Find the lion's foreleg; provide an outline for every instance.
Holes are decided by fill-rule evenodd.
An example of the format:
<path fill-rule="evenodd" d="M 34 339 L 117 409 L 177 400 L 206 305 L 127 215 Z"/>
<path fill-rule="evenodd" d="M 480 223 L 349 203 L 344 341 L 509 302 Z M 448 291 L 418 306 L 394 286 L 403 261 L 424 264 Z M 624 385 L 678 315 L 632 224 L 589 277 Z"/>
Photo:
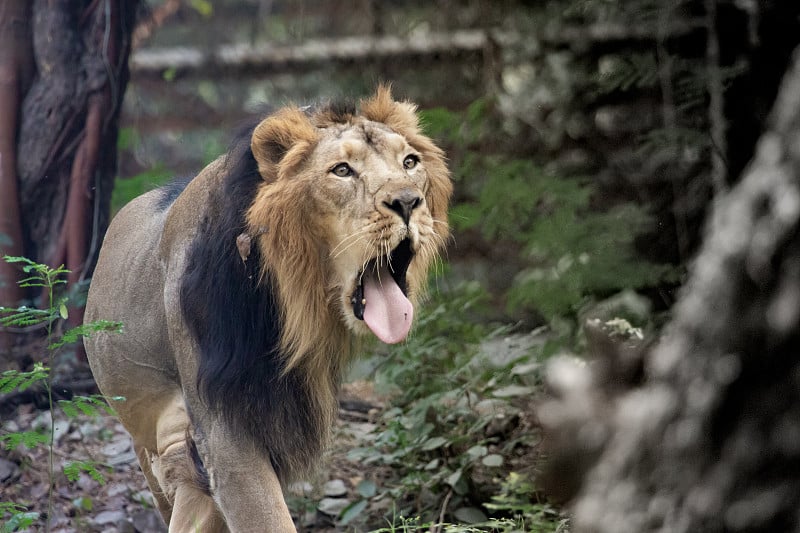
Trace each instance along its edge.
<path fill-rule="evenodd" d="M 213 429 L 206 434 L 204 439 L 197 439 L 198 450 L 208 473 L 211 492 L 231 531 L 242 532 L 268 531 L 277 533 L 294 532 L 295 528 L 289 511 L 284 499 L 281 485 L 268 457 L 249 443 L 234 435 L 221 424 L 212 424 Z"/>
<path fill-rule="evenodd" d="M 137 446 L 137 455 L 157 505 L 171 533 L 198 532 L 222 533 L 228 530 L 202 478 L 198 473 L 192 451 L 191 424 L 182 395 L 178 390 L 158 413 L 156 420 L 156 450 L 151 450 Z"/>
<path fill-rule="evenodd" d="M 209 495 L 191 484 L 180 484 L 176 490 L 173 512 L 169 525 L 169 533 L 199 532 L 220 533 L 229 531 Z"/>
<path fill-rule="evenodd" d="M 165 523 L 169 525 L 172 511 L 172 503 L 167 499 L 163 489 L 160 484 L 159 480 L 153 472 L 153 466 L 151 462 L 151 453 L 144 447 L 134 445 L 137 456 L 143 473 L 151 490 L 156 507 L 162 516 Z"/>

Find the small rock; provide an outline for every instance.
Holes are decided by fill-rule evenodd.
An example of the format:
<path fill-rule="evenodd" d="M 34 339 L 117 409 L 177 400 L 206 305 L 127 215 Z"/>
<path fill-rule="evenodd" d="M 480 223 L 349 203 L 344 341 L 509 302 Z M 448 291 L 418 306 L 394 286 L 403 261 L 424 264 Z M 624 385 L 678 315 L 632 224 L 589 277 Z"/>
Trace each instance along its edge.
<path fill-rule="evenodd" d="M 159 533 L 166 532 L 167 529 L 159 513 L 154 509 L 146 509 L 135 512 L 132 516 L 132 523 L 135 531 L 142 533 Z"/>
<path fill-rule="evenodd" d="M 370 442 L 375 440 L 375 436 L 374 432 L 377 426 L 373 423 L 365 422 L 349 422 L 344 426 L 343 430 L 349 433 L 356 441 L 365 442 Z"/>
<path fill-rule="evenodd" d="M 115 467 L 130 464 L 135 464 L 137 460 L 137 456 L 133 450 L 128 451 L 109 458 L 107 462 L 110 466 Z"/>
<path fill-rule="evenodd" d="M 46 497 L 49 491 L 49 486 L 45 483 L 37 483 L 30 489 L 30 497 L 34 500 L 41 500 Z"/>
<path fill-rule="evenodd" d="M 335 479 L 329 481 L 325 483 L 324 488 L 324 494 L 325 496 L 334 498 L 339 497 L 344 497 L 347 493 L 347 488 L 343 480 L 339 479 Z"/>
<path fill-rule="evenodd" d="M 126 519 L 120 521 L 115 524 L 117 529 L 118 533 L 136 533 L 136 529 L 132 522 L 126 518 Z"/>
<path fill-rule="evenodd" d="M 127 496 L 131 491 L 130 487 L 123 483 L 113 483 L 108 485 L 106 489 L 106 493 L 108 497 L 114 497 L 120 495 Z"/>
<path fill-rule="evenodd" d="M 101 512 L 95 516 L 93 520 L 96 524 L 101 525 L 115 525 L 118 523 L 126 520 L 126 516 L 123 511 L 111 510 L 107 510 Z"/>
<path fill-rule="evenodd" d="M 131 500 L 142 505 L 150 507 L 155 507 L 155 503 L 154 498 L 150 490 L 143 490 L 135 492 L 131 496 Z"/>
<path fill-rule="evenodd" d="M 120 438 L 122 439 L 117 439 L 104 446 L 101 451 L 105 455 L 108 457 L 112 457 L 117 456 L 126 452 L 131 449 L 131 441 L 127 438 Z"/>
<path fill-rule="evenodd" d="M 313 526 L 315 526 L 317 522 L 317 516 L 318 516 L 316 512 L 312 510 L 313 511 L 308 511 L 302 514 L 301 523 L 304 528 L 308 529 L 313 530 Z"/>
<path fill-rule="evenodd" d="M 345 498 L 338 498 L 326 497 L 321 500 L 318 505 L 318 510 L 322 513 L 326 515 L 335 517 L 340 515 L 343 510 L 350 504 L 350 501 Z"/>
<path fill-rule="evenodd" d="M 47 411 L 42 411 L 33 421 L 31 425 L 33 429 L 49 429 L 50 425 L 52 421 L 52 417 L 51 413 L 48 409 Z"/>
<path fill-rule="evenodd" d="M 56 420 L 53 430 L 54 434 L 53 433 L 54 442 L 59 443 L 70 431 L 70 425 L 69 421 L 63 420 Z"/>
<path fill-rule="evenodd" d="M 10 479 L 15 478 L 19 475 L 20 471 L 18 465 L 11 461 L 1 458 L 0 459 L 0 483 Z"/>
<path fill-rule="evenodd" d="M 96 490 L 98 486 L 98 482 L 85 473 L 81 473 L 75 485 L 85 494 L 89 494 Z"/>
<path fill-rule="evenodd" d="M 78 430 L 83 437 L 95 437 L 98 432 L 98 427 L 96 423 L 92 422 L 83 422 L 78 428 Z"/>

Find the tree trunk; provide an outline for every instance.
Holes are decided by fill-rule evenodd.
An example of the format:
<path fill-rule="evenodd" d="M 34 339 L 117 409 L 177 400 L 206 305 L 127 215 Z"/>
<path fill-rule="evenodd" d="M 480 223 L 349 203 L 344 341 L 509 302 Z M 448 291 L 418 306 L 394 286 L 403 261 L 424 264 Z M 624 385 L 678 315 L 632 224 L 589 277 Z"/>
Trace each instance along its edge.
<path fill-rule="evenodd" d="M 550 444 L 554 457 L 554 489 L 573 499 L 574 531 L 634 532 L 657 531 L 797 531 L 800 525 L 800 360 L 796 355 L 800 342 L 800 147 L 800 52 L 798 48 L 772 111 L 768 128 L 759 141 L 755 156 L 740 183 L 717 203 L 701 250 L 664 337 L 654 349 L 642 356 L 638 373 L 628 350 L 605 350 L 605 356 L 588 368 L 555 360 L 548 377 L 557 397 L 541 406 L 540 417 L 550 431 Z"/>
<path fill-rule="evenodd" d="M 68 280 L 73 289 L 91 274 L 101 239 L 109 218 L 110 197 L 116 170 L 116 145 L 121 101 L 128 79 L 128 58 L 137 2 L 122 0 L 0 0 L 0 169 L 1 235 L 0 248 L 4 254 L 21 255 L 52 266 L 63 264 L 71 271 Z M 18 271 L 0 262 L 0 305 L 16 306 L 24 299 L 35 299 L 38 295 L 22 293 L 16 286 Z M 74 325 L 82 321 L 82 304 L 79 297 L 70 301 L 70 323 Z M 0 352 L 7 351 L 13 342 L 11 331 L 0 331 Z"/>

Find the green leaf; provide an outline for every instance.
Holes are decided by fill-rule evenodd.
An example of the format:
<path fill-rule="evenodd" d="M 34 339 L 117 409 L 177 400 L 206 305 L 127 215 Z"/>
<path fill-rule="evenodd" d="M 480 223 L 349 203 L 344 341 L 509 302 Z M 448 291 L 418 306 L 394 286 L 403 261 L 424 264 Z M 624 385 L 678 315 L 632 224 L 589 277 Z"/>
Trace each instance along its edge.
<path fill-rule="evenodd" d="M 69 481 L 74 482 L 78 480 L 81 472 L 87 473 L 91 478 L 99 483 L 99 484 L 104 485 L 106 481 L 104 477 L 97 468 L 98 463 L 91 461 L 72 461 L 64 465 L 63 472 Z"/>
<path fill-rule="evenodd" d="M 82 511 L 90 512 L 93 508 L 93 500 L 85 495 L 80 497 L 76 498 L 72 501 L 73 506 Z"/>
<path fill-rule="evenodd" d="M 46 444 L 50 442 L 50 435 L 47 433 L 36 431 L 27 431 L 25 432 L 17 432 L 0 435 L 0 442 L 4 443 L 7 450 L 14 450 L 21 445 L 24 445 L 26 448 L 31 449 L 41 444 Z"/>
<path fill-rule="evenodd" d="M 438 469 L 438 468 L 440 464 L 440 459 L 438 458 L 434 458 L 425 465 L 424 464 L 423 470 L 428 471 L 432 471 Z"/>
<path fill-rule="evenodd" d="M 467 450 L 466 454 L 473 458 L 477 458 L 485 456 L 488 452 L 488 448 L 483 445 L 476 445 Z"/>
<path fill-rule="evenodd" d="M 462 471 L 459 469 L 451 474 L 446 478 L 445 483 L 451 487 L 455 488 L 456 484 L 461 480 L 462 476 Z"/>
<path fill-rule="evenodd" d="M 344 508 L 340 515 L 339 521 L 342 526 L 346 525 L 363 512 L 369 502 L 365 499 L 361 499 L 351 504 Z"/>
<path fill-rule="evenodd" d="M 59 313 L 62 319 L 66 320 L 67 319 L 68 319 L 69 314 L 65 303 L 62 302 L 59 308 Z"/>
<path fill-rule="evenodd" d="M 503 465 L 504 459 L 502 455 L 498 454 L 490 454 L 482 458 L 484 459 L 481 461 L 484 466 L 491 467 L 499 467 Z"/>
<path fill-rule="evenodd" d="M 89 337 L 93 334 L 100 331 L 106 331 L 114 333 L 121 333 L 123 326 L 121 322 L 104 320 L 100 320 L 89 323 L 86 323 L 71 329 L 65 332 L 60 339 L 50 344 L 47 349 L 54 350 L 62 346 L 76 342 L 82 337 Z"/>
<path fill-rule="evenodd" d="M 11 511 L 12 517 L 3 524 L 3 533 L 10 533 L 25 530 L 34 523 L 33 522 L 39 518 L 39 512 L 31 512 Z"/>
<path fill-rule="evenodd" d="M 191 7 L 195 9 L 202 17 L 207 18 L 211 17 L 213 13 L 213 7 L 212 3 L 208 0 L 190 0 Z"/>
<path fill-rule="evenodd" d="M 532 395 L 535 391 L 534 387 L 517 385 L 510 385 L 498 389 L 493 392 L 493 396 L 500 398 L 506 398 Z"/>
<path fill-rule="evenodd" d="M 487 521 L 486 515 L 480 510 L 474 507 L 461 507 L 454 512 L 455 519 L 468 524 L 478 524 Z"/>
<path fill-rule="evenodd" d="M 377 487 L 375 483 L 368 479 L 364 479 L 357 485 L 356 489 L 360 496 L 364 498 L 369 498 L 374 497 L 377 491 Z"/>
<path fill-rule="evenodd" d="M 76 418 L 79 414 L 74 402 L 65 400 L 59 400 L 58 404 L 68 418 Z"/>
<path fill-rule="evenodd" d="M 522 363 L 514 366 L 510 372 L 514 375 L 527 375 L 533 373 L 537 371 L 542 367 L 541 363 L 537 362 L 530 362 L 528 363 Z"/>
<path fill-rule="evenodd" d="M 423 451 L 431 451 L 446 445 L 448 444 L 448 439 L 441 437 L 434 437 L 427 440 L 421 445 L 420 449 Z"/>
<path fill-rule="evenodd" d="M 170 67 L 166 69 L 165 69 L 163 73 L 162 72 L 162 77 L 164 81 L 171 82 L 176 78 L 177 74 L 177 69 L 174 67 Z"/>

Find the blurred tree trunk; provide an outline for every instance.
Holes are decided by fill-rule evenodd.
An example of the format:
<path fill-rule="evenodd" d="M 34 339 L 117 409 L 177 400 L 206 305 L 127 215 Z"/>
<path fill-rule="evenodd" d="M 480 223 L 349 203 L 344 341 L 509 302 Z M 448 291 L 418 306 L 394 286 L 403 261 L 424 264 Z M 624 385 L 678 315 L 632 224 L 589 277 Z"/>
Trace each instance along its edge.
<path fill-rule="evenodd" d="M 68 281 L 73 289 L 90 275 L 109 215 L 110 196 L 116 169 L 116 148 L 119 112 L 128 77 L 128 57 L 138 1 L 126 0 L 0 0 L 0 253 L 24 256 L 52 266 L 63 264 L 71 271 Z M 0 261 L 0 306 L 15 306 L 38 295 L 24 292 L 16 286 L 19 271 Z M 7 365 L 16 332 L 3 329 L 0 333 L 0 359 L 5 352 Z M 83 303 L 73 297 L 69 322 L 74 325 L 81 322 Z"/>
<path fill-rule="evenodd" d="M 555 361 L 549 376 L 557 398 L 542 406 L 540 414 L 552 437 L 554 489 L 574 501 L 574 527 L 576 531 L 645 532 L 797 531 L 800 525 L 800 243 L 800 47 L 780 89 L 765 131 L 741 181 L 717 202 L 700 251 L 662 341 L 642 358 L 637 369 L 630 351 L 605 349 L 592 368 Z"/>

